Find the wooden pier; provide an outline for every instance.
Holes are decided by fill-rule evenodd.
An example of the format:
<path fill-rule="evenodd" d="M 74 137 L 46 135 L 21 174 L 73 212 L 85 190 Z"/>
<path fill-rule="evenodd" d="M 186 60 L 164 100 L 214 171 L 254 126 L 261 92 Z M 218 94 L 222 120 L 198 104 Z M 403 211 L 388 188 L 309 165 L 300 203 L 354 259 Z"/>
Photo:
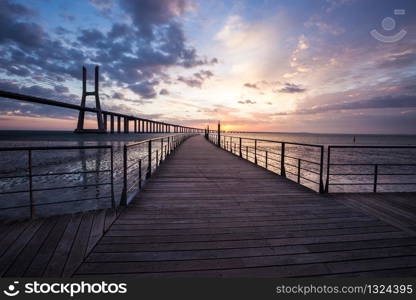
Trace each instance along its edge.
<path fill-rule="evenodd" d="M 293 277 L 318 276 L 416 276 L 416 195 L 412 193 L 382 194 L 319 194 L 222 150 L 198 135 L 187 140 L 160 166 L 133 202 L 121 211 L 99 211 L 61 217 L 54 217 L 0 226 L 0 275 L 5 276 L 68 276 L 83 277 L 102 276 L 131 278 L 136 277 Z"/>

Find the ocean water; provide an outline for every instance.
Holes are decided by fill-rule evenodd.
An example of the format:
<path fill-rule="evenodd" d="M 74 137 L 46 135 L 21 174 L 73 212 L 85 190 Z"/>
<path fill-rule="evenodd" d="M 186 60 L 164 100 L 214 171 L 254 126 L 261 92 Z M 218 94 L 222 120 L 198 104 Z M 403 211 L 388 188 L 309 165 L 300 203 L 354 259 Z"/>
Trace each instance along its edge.
<path fill-rule="evenodd" d="M 32 151 L 32 156 L 33 192 L 34 213 L 38 216 L 75 212 L 90 209 L 97 209 L 111 206 L 110 166 L 111 162 L 109 149 L 93 149 L 62 150 Z M 238 154 L 239 141 L 238 137 L 268 140 L 257 142 L 257 156 L 258 164 L 266 167 L 265 155 L 267 151 L 267 169 L 280 174 L 280 162 L 281 144 L 272 141 L 283 141 L 288 143 L 285 148 L 285 168 L 287 177 L 314 190 L 319 191 L 320 147 L 294 145 L 289 143 L 303 143 L 324 146 L 323 158 L 324 164 L 324 182 L 326 177 L 327 145 L 374 145 L 378 146 L 395 145 L 407 146 L 416 144 L 416 136 L 404 135 L 356 135 L 330 134 L 288 133 L 257 133 L 233 134 L 225 133 L 229 137 L 225 138 L 224 145 Z M 377 171 L 381 174 L 391 173 L 404 175 L 378 175 L 379 191 L 415 191 L 416 184 L 405 184 L 411 182 L 416 183 L 416 175 L 406 175 L 416 173 L 416 149 L 364 149 L 336 149 L 331 152 L 331 163 L 346 164 L 349 165 L 331 165 L 331 172 L 345 175 L 330 175 L 331 182 L 329 192 L 372 192 L 374 177 L 374 164 L 380 164 Z M 136 142 L 151 138 L 164 136 L 168 134 L 87 134 L 81 135 L 70 132 L 42 131 L 0 131 L 0 148 L 19 147 L 70 146 L 114 146 L 114 196 L 116 204 L 120 201 L 123 184 L 123 145 Z M 27 151 L 2 151 L 0 155 L 0 218 L 15 218 L 28 216 L 30 211 L 28 190 L 29 182 L 27 178 L 29 157 Z M 138 189 L 138 161 L 142 160 L 142 176 L 146 170 L 148 153 L 147 143 L 130 148 L 128 154 L 128 193 L 132 194 Z M 242 139 L 242 155 L 254 162 L 254 141 Z M 154 143 L 152 151 L 152 167 L 155 168 L 156 158 L 166 147 L 166 138 L 163 145 L 159 142 Z M 299 161 L 301 159 L 300 178 L 297 173 Z M 396 167 L 382 164 L 402 164 Z M 337 183 L 346 183 L 355 185 L 334 185 Z"/>

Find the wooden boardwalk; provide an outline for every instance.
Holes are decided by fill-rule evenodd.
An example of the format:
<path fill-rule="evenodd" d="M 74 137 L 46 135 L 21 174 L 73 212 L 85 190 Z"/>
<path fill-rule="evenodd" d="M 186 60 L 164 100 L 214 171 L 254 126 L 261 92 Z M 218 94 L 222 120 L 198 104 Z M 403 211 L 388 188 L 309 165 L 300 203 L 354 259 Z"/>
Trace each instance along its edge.
<path fill-rule="evenodd" d="M 256 166 L 212 145 L 200 135 L 188 140 L 160 166 L 139 196 L 126 209 L 117 211 L 109 209 L 5 224 L 0 224 L 0 277 L 42 276 L 49 277 L 93 276 L 128 277 L 254 277 L 327 276 L 416 276 L 416 195 L 411 193 L 383 194 L 336 194 L 320 195 L 306 188 Z"/>
<path fill-rule="evenodd" d="M 200 135 L 187 140 L 169 159 L 164 162 L 146 185 L 142 193 L 125 209 L 76 270 L 74 276 L 87 276 L 104 275 L 112 277 L 251 277 L 352 276 L 403 276 L 416 275 L 416 227 L 415 195 L 365 195 L 321 195 L 245 161 L 212 145 Z"/>

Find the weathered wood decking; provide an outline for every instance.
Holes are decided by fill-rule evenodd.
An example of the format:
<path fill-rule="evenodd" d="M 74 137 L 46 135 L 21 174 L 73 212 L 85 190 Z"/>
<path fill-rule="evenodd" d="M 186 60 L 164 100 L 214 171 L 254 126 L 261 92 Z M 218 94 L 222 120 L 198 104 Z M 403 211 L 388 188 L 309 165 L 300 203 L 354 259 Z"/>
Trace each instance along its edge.
<path fill-rule="evenodd" d="M 268 172 L 216 147 L 204 140 L 201 135 L 187 140 L 168 161 L 164 162 L 139 196 L 118 218 L 77 270 L 75 276 L 102 275 L 128 277 L 152 277 L 239 276 L 246 277 L 269 276 L 277 277 L 296 276 L 416 275 L 416 238 L 412 230 L 416 217 L 414 194 L 407 194 L 408 203 L 401 206 L 407 208 L 408 223 L 401 220 L 407 229 L 396 227 L 394 213 L 380 219 L 380 212 L 375 212 L 344 199 L 337 200 L 338 196 L 319 195 L 295 183 Z M 342 201 L 349 202 L 345 206 Z"/>
<path fill-rule="evenodd" d="M 356 276 L 403 276 L 416 275 L 416 194 L 366 194 L 320 195 L 219 149 L 199 136 L 188 139 L 168 160 L 163 163 L 131 205 L 119 213 L 110 210 L 47 218 L 0 226 L 0 276 L 97 276 L 104 275 L 114 277 L 193 277 L 200 276 L 221 277 Z"/>
<path fill-rule="evenodd" d="M 111 224 L 115 219 L 117 215 L 117 211 L 110 209 L 92 211 L 68 215 L 58 216 L 43 218 L 22 222 L 16 222 L 0 225 L 0 277 L 70 277 L 75 271 Z"/>

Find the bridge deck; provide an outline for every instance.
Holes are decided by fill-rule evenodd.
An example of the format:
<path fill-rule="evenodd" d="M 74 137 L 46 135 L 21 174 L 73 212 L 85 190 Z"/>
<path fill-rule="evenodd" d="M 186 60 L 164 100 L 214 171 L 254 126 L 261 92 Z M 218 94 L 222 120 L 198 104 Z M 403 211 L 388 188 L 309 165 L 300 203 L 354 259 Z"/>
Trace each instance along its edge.
<path fill-rule="evenodd" d="M 76 271 L 75 276 L 107 275 L 113 277 L 193 277 L 197 276 L 224 277 L 272 276 L 276 277 L 299 276 L 363 276 L 416 275 L 415 198 L 415 194 L 395 195 L 360 196 L 366 205 L 352 195 L 319 195 L 295 183 L 273 174 L 215 147 L 199 135 L 186 141 L 169 159 L 164 162 L 145 187 L 144 191 L 120 215 Z"/>

